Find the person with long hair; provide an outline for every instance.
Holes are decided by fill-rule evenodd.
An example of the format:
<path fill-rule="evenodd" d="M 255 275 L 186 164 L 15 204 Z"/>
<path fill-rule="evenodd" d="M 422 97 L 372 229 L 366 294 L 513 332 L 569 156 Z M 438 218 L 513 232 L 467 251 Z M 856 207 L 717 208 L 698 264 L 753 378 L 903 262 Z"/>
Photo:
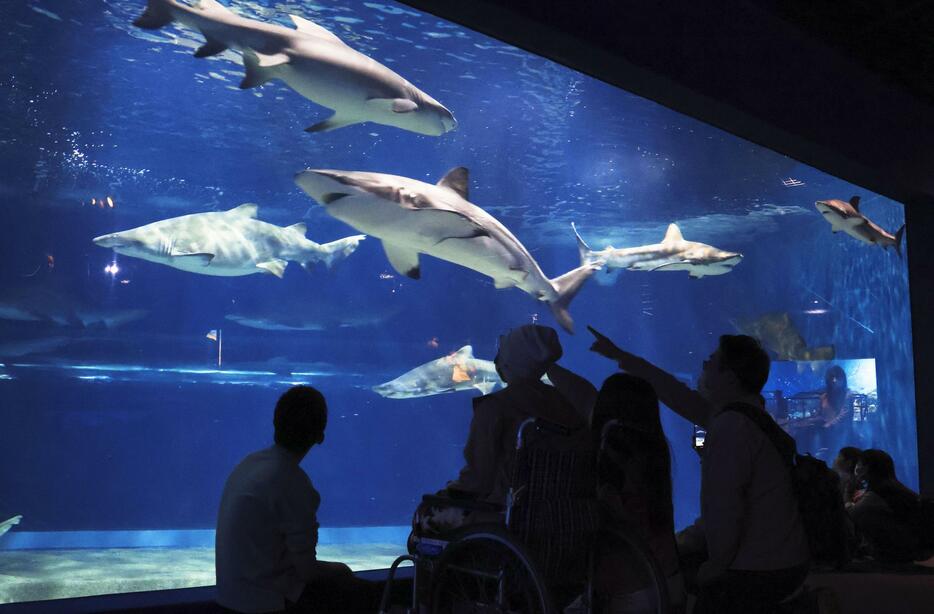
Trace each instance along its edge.
<path fill-rule="evenodd" d="M 598 394 L 592 416 L 592 427 L 598 450 L 598 491 L 608 525 L 635 532 L 648 546 L 668 580 L 671 603 L 675 611 L 682 609 L 685 599 L 685 587 L 680 571 L 674 535 L 670 449 L 660 421 L 658 396 L 647 381 L 628 374 L 618 373 L 607 378 Z M 623 552 L 607 552 L 598 561 L 595 582 L 596 594 L 605 596 L 607 612 L 632 612 L 651 611 L 651 589 L 645 588 L 648 580 L 643 570 Z"/>
<path fill-rule="evenodd" d="M 855 476 L 864 488 L 864 492 L 848 510 L 869 554 L 883 562 L 908 562 L 921 557 L 917 523 L 920 506 L 919 495 L 900 482 L 896 476 L 892 457 L 882 450 L 870 449 L 861 452 L 856 463 Z"/>

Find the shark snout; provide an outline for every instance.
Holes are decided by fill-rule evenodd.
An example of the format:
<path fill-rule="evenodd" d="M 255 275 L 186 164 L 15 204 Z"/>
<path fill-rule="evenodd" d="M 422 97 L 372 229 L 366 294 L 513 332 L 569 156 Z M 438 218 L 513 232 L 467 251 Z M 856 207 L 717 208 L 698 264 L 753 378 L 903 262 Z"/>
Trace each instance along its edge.
<path fill-rule="evenodd" d="M 110 234 L 102 235 L 94 238 L 92 240 L 95 245 L 106 248 L 115 248 L 123 246 L 126 242 L 121 238 L 120 233 L 112 233 Z"/>
<path fill-rule="evenodd" d="M 322 205 L 328 205 L 343 197 L 348 196 L 356 191 L 344 175 L 336 171 L 312 169 L 307 169 L 298 173 L 295 177 L 296 184 L 307 194 Z"/>

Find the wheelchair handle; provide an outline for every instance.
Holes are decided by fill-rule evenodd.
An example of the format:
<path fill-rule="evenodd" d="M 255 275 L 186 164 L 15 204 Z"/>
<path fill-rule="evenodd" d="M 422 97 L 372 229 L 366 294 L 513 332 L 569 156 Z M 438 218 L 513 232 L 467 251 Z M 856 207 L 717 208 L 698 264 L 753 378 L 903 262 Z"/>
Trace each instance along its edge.
<path fill-rule="evenodd" d="M 523 421 L 518 428 L 516 446 L 517 450 L 523 448 L 524 436 L 524 431 L 529 425 L 533 425 L 537 428 L 550 433 L 565 436 L 569 436 L 577 430 L 542 418 L 529 417 Z"/>

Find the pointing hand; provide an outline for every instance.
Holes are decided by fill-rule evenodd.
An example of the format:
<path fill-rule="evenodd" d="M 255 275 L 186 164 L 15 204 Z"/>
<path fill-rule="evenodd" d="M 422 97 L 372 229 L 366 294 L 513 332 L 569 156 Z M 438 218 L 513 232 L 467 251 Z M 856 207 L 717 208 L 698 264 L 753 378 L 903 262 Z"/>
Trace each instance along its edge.
<path fill-rule="evenodd" d="M 596 338 L 591 346 L 590 350 L 612 360 L 618 360 L 624 352 L 607 337 L 588 325 L 587 328 L 591 334 Z"/>

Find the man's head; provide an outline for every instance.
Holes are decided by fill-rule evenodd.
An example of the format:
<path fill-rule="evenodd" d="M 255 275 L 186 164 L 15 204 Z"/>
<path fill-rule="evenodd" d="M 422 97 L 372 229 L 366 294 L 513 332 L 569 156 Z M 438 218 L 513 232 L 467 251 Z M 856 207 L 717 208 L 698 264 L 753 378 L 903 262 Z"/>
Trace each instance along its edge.
<path fill-rule="evenodd" d="M 718 347 L 703 364 L 703 368 L 698 384 L 698 391 L 714 404 L 759 394 L 768 378 L 770 366 L 770 358 L 755 338 L 744 335 L 722 335 Z"/>
<path fill-rule="evenodd" d="M 499 349 L 494 361 L 497 371 L 502 379 L 508 383 L 517 379 L 540 379 L 547 369 L 559 359 L 563 353 L 556 331 L 551 327 L 529 324 L 511 330 L 499 338 Z"/>
<path fill-rule="evenodd" d="M 305 455 L 311 447 L 324 441 L 324 433 L 327 421 L 327 405 L 324 397 L 318 390 L 309 386 L 299 385 L 291 388 L 280 397 L 274 410 L 275 443 L 301 456 Z"/>

